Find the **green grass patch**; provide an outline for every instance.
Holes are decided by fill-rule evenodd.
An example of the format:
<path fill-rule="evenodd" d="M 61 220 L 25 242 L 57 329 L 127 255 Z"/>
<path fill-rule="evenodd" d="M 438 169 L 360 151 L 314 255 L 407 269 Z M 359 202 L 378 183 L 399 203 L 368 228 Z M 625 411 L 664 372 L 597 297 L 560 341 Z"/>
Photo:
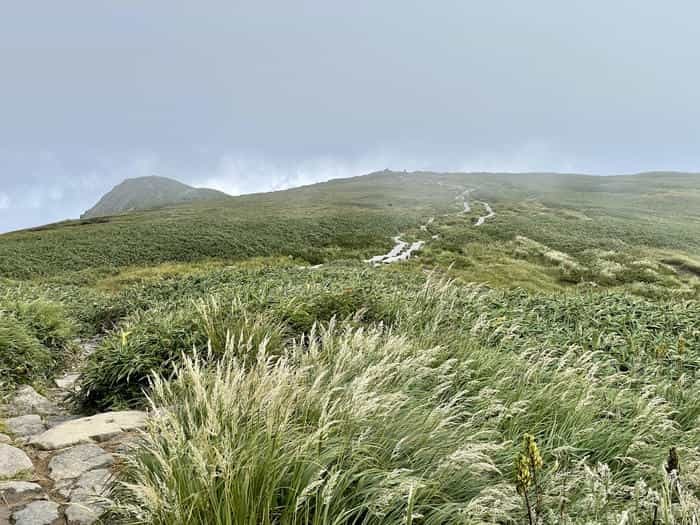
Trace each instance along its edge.
<path fill-rule="evenodd" d="M 56 356 L 37 339 L 29 328 L 12 315 L 0 309 L 0 378 L 0 389 L 9 389 L 18 384 L 27 383 L 48 378 L 55 369 L 57 364 Z"/>

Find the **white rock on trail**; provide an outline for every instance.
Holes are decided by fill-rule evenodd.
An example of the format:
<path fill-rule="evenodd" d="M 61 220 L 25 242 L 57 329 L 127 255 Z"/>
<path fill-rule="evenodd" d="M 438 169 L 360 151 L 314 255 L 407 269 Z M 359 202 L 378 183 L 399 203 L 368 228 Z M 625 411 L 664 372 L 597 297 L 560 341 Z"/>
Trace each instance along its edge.
<path fill-rule="evenodd" d="M 12 439 L 8 435 L 0 433 L 0 444 L 7 444 L 12 442 Z"/>
<path fill-rule="evenodd" d="M 425 241 L 418 241 L 409 245 L 407 242 L 402 241 L 398 236 L 393 239 L 396 244 L 391 251 L 384 255 L 375 256 L 365 261 L 376 266 L 382 264 L 388 264 L 408 260 L 412 254 L 420 250 L 425 245 Z"/>
<path fill-rule="evenodd" d="M 105 441 L 125 431 L 144 428 L 147 416 L 145 412 L 137 411 L 121 411 L 119 412 L 109 412 L 65 422 L 58 425 L 31 439 L 29 443 L 43 450 L 53 450 L 94 441 Z"/>
<path fill-rule="evenodd" d="M 69 373 L 60 378 L 56 378 L 54 381 L 58 388 L 65 390 L 72 390 L 75 386 L 76 383 L 80 377 L 80 373 Z"/>
<path fill-rule="evenodd" d="M 108 485 L 113 476 L 109 469 L 97 469 L 85 473 L 77 480 L 70 492 L 70 502 L 89 502 L 93 500 L 97 497 L 104 496 Z"/>
<path fill-rule="evenodd" d="M 67 521 L 69 525 L 91 525 L 95 523 L 103 511 L 103 507 L 98 505 L 91 505 L 83 503 L 71 503 L 66 508 L 65 513 Z"/>
<path fill-rule="evenodd" d="M 50 460 L 49 465 L 50 477 L 55 481 L 70 478 L 76 478 L 88 471 L 112 465 L 114 461 L 112 456 L 106 452 L 99 446 L 92 444 L 76 445 L 56 455 Z"/>
<path fill-rule="evenodd" d="M 8 415 L 15 416 L 29 414 L 50 415 L 58 412 L 58 408 L 47 399 L 39 394 L 30 386 L 24 386 L 19 388 L 7 408 Z"/>
<path fill-rule="evenodd" d="M 15 525 L 58 525 L 61 521 L 59 513 L 59 504 L 49 501 L 34 501 L 12 515 Z"/>
<path fill-rule="evenodd" d="M 41 433 L 46 429 L 44 424 L 42 421 L 41 416 L 37 415 L 27 415 L 6 419 L 5 421 L 5 425 L 10 432 L 16 436 L 25 437 Z"/>
<path fill-rule="evenodd" d="M 98 336 L 86 341 L 83 341 L 80 345 L 82 351 L 83 357 L 87 357 L 93 353 L 99 346 L 101 342 L 102 338 Z"/>
<path fill-rule="evenodd" d="M 33 471 L 33 465 L 29 457 L 21 450 L 15 447 L 5 444 L 0 444 L 0 478 L 11 478 L 28 471 Z"/>
<path fill-rule="evenodd" d="M 371 264 L 378 264 L 382 262 L 386 259 L 392 259 L 399 255 L 408 245 L 408 243 L 401 241 L 400 237 L 398 236 L 393 238 L 395 245 L 387 254 L 374 256 L 371 258 L 365 261 Z"/>
<path fill-rule="evenodd" d="M 37 498 L 43 494 L 43 490 L 41 486 L 35 483 L 23 481 L 7 481 L 3 482 L 0 482 L 0 502 L 7 504 L 12 504 L 29 497 Z"/>
<path fill-rule="evenodd" d="M 60 415 L 48 416 L 43 420 L 47 428 L 52 428 L 68 421 L 79 419 L 82 416 L 71 414 L 62 414 Z"/>

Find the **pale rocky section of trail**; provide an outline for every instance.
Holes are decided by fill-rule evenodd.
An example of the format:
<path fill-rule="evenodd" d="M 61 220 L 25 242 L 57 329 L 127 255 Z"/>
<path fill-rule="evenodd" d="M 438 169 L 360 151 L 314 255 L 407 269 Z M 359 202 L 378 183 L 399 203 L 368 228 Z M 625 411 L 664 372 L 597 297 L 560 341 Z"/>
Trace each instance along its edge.
<path fill-rule="evenodd" d="M 364 261 L 374 266 L 378 266 L 384 264 L 389 264 L 408 260 L 415 253 L 422 249 L 426 241 L 417 241 L 410 244 L 402 240 L 400 235 L 393 238 L 394 244 L 393 248 L 386 254 L 374 256 Z M 462 199 L 463 209 L 462 213 L 471 213 L 471 207 L 469 201 L 469 195 L 475 189 L 465 189 L 461 187 L 458 194 L 454 199 L 458 200 Z M 479 216 L 474 226 L 477 227 L 484 225 L 485 221 L 495 216 L 495 213 L 489 204 L 485 202 L 476 201 L 485 207 L 487 214 L 483 216 Z M 428 232 L 428 227 L 435 221 L 435 217 L 431 217 L 426 223 L 420 226 L 420 230 L 424 232 Z M 431 240 L 439 240 L 439 235 L 435 234 L 431 236 Z M 445 184 L 437 183 L 443 185 Z"/>
<path fill-rule="evenodd" d="M 486 220 L 493 218 L 496 214 L 489 203 L 482 201 L 473 201 L 480 204 L 486 209 L 486 215 L 480 216 L 477 219 L 474 225 L 476 227 L 482 226 Z M 463 209 L 462 213 L 466 214 L 471 213 L 472 209 L 469 200 L 469 194 L 477 190 L 471 189 L 465 189 L 455 197 L 457 200 L 462 199 Z"/>
<path fill-rule="evenodd" d="M 401 240 L 400 236 L 395 236 L 393 240 L 395 244 L 394 246 L 387 254 L 374 256 L 369 259 L 365 261 L 371 264 L 379 264 L 384 262 L 388 259 L 393 259 L 399 255 L 409 244 Z"/>
<path fill-rule="evenodd" d="M 485 223 L 485 221 L 492 218 L 496 215 L 489 203 L 485 202 L 481 202 L 485 209 L 487 214 L 483 216 L 479 216 L 475 225 L 476 227 L 481 226 Z"/>
<path fill-rule="evenodd" d="M 104 504 L 101 499 L 113 479 L 112 468 L 115 462 L 115 453 L 123 448 L 145 424 L 147 415 L 139 411 L 108 412 L 85 417 L 72 412 L 65 399 L 75 389 L 80 377 L 78 370 L 72 370 L 55 379 L 55 387 L 42 396 L 29 386 L 20 387 L 8 403 L 0 409 L 0 415 L 8 433 L 0 436 L 0 524 L 29 525 L 90 525 L 96 522 Z M 83 345 L 86 355 L 94 348 L 94 341 Z"/>
<path fill-rule="evenodd" d="M 424 245 L 426 241 L 417 241 L 410 244 L 402 240 L 399 235 L 393 238 L 395 245 L 387 254 L 375 256 L 365 261 L 366 262 L 376 266 L 382 264 L 389 264 L 407 260 L 416 252 L 420 250 Z"/>
<path fill-rule="evenodd" d="M 462 213 L 470 213 L 471 209 L 469 201 L 469 194 L 475 190 L 470 189 L 466 189 L 459 194 L 454 198 L 457 200 L 462 199 L 463 209 Z"/>

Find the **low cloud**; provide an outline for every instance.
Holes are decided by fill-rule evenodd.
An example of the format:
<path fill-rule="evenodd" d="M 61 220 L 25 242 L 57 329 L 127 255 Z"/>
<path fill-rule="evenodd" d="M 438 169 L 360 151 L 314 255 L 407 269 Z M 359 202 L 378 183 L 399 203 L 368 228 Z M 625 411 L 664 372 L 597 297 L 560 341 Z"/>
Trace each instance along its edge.
<path fill-rule="evenodd" d="M 199 186 L 217 189 L 232 195 L 237 195 L 280 190 L 340 178 L 352 177 L 384 169 L 465 172 L 483 171 L 500 172 L 555 171 L 589 173 L 569 155 L 558 152 L 555 147 L 545 141 L 534 140 L 519 146 L 498 151 L 482 152 L 460 156 L 441 156 L 437 154 L 422 158 L 398 152 L 380 152 L 352 158 L 322 156 L 304 160 L 273 161 L 253 156 L 239 155 L 224 155 L 215 165 L 211 173 L 193 176 L 188 174 L 181 179 L 185 182 Z"/>
<path fill-rule="evenodd" d="M 274 162 L 252 157 L 236 157 L 228 155 L 222 157 L 211 174 L 191 181 L 196 185 L 217 189 L 233 195 L 237 195 L 273 191 L 306 185 L 333 179 L 357 176 L 389 167 L 387 158 L 378 156 L 355 159 L 338 159 L 330 157 L 320 157 L 308 160 L 300 161 Z"/>
<path fill-rule="evenodd" d="M 554 145 L 545 140 L 531 140 L 517 146 L 492 151 L 475 153 L 468 159 L 458 163 L 453 167 L 453 171 L 468 172 L 545 172 L 584 173 L 595 174 L 591 166 L 583 166 L 573 155 L 559 151 Z"/>

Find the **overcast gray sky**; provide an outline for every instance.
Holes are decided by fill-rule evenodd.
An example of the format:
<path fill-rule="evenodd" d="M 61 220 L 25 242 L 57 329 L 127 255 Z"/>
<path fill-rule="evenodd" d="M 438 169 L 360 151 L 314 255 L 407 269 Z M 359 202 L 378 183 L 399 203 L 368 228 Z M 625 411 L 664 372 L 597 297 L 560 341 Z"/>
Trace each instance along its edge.
<path fill-rule="evenodd" d="M 699 170 L 700 48 L 697 33 L 700 5 L 697 1 L 598 0 L 572 1 L 433 0 L 288 1 L 71 0 L 4 2 L 0 8 L 0 232 L 77 216 L 125 177 L 156 174 L 238 193 L 267 190 L 381 169 L 492 170 L 557 170 L 607 174 L 655 169 Z"/>

